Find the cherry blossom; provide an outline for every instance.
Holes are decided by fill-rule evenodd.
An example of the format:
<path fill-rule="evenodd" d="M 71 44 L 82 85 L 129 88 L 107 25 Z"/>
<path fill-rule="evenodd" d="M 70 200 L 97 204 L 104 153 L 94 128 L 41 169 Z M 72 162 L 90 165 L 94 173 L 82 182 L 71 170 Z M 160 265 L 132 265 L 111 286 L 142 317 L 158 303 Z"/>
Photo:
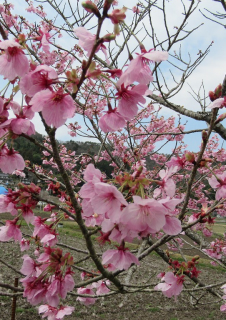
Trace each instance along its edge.
<path fill-rule="evenodd" d="M 215 100 L 207 107 L 211 109 L 215 108 L 219 108 L 223 106 L 224 103 L 225 105 L 225 98 L 219 98 Z"/>
<path fill-rule="evenodd" d="M 20 88 L 22 93 L 28 95 L 29 97 L 33 97 L 34 95 L 40 91 L 47 89 L 49 89 L 52 83 L 53 84 L 55 79 L 55 81 L 56 81 L 58 77 L 57 72 L 52 68 L 48 66 L 44 65 L 38 65 L 40 66 L 36 66 L 34 70 L 28 73 L 23 77 L 21 78 L 20 83 Z"/>
<path fill-rule="evenodd" d="M 119 247 L 118 250 L 112 249 L 105 251 L 102 257 L 102 260 L 103 264 L 112 264 L 116 269 L 123 270 L 123 269 L 126 270 L 130 267 L 132 263 L 134 263 L 138 265 L 140 264 L 138 260 L 134 255 L 129 252 L 127 248 Z"/>
<path fill-rule="evenodd" d="M 165 215 L 167 212 L 163 205 L 157 201 L 153 199 L 143 199 L 138 196 L 133 196 L 134 203 L 129 204 L 126 208 L 123 209 L 120 221 L 124 224 L 130 229 L 139 232 L 156 233 L 166 224 Z"/>
<path fill-rule="evenodd" d="M 87 297 L 78 297 L 77 300 L 82 304 L 86 305 L 86 306 L 94 304 L 96 300 L 95 298 Z M 78 288 L 77 292 L 81 294 L 94 295 L 95 295 L 94 290 L 93 292 L 92 287 L 93 286 L 89 285 L 85 288 Z"/>
<path fill-rule="evenodd" d="M 146 51 L 138 55 L 136 58 L 131 61 L 126 71 L 123 73 L 118 82 L 118 86 L 124 83 L 124 86 L 130 85 L 132 83 L 136 81 L 144 85 L 148 84 L 148 83 L 153 81 L 153 78 L 151 70 L 149 66 L 149 62 L 159 62 L 164 61 L 168 59 L 168 53 L 166 52 L 159 51 L 155 51 L 151 49 L 149 52 Z"/>
<path fill-rule="evenodd" d="M 60 87 L 55 93 L 47 89 L 40 91 L 34 95 L 30 102 L 33 111 L 38 112 L 42 111 L 43 116 L 45 120 L 48 125 L 52 125 L 57 128 L 63 125 L 67 119 L 73 117 L 75 111 L 75 107 L 73 99 L 67 94 L 63 93 L 63 91 Z"/>
<path fill-rule="evenodd" d="M 0 74 L 4 76 L 6 78 L 10 80 L 14 80 L 17 76 L 21 77 L 25 75 L 29 70 L 29 63 L 27 58 L 21 48 L 20 44 L 14 40 L 4 40 L 6 41 L 0 42 L 0 49 L 4 50 L 6 52 L 0 56 Z"/>
<path fill-rule="evenodd" d="M 139 267 L 154 250 L 168 265 L 168 272 L 160 274 L 161 282 L 154 288 L 170 298 L 176 297 L 181 293 L 184 281 L 189 282 L 189 291 L 199 283 L 200 290 L 210 287 L 212 292 L 218 288 L 208 283 L 200 284 L 197 255 L 186 262 L 172 256 L 172 252 L 182 255 L 189 244 L 181 234 L 191 239 L 193 245 L 209 257 L 211 263 L 223 263 L 226 256 L 226 235 L 208 241 L 204 250 L 201 242 L 214 234 L 215 214 L 225 216 L 226 182 L 226 152 L 221 146 L 217 133 L 223 137 L 225 113 L 214 119 L 215 111 L 208 114 L 208 128 L 201 133 L 199 129 L 195 128 L 200 144 L 198 152 L 188 150 L 183 137 L 190 132 L 186 130 L 183 118 L 163 112 L 163 106 L 189 116 L 189 112 L 182 108 L 183 96 L 176 106 L 169 99 L 186 83 L 189 70 L 174 46 L 175 36 L 157 40 L 154 45 L 170 52 L 144 49 L 148 41 L 137 29 L 142 17 L 155 11 L 140 3 L 135 7 L 117 9 L 118 1 L 85 0 L 77 4 L 78 10 L 69 16 L 66 2 L 64 12 L 59 5 L 54 18 L 45 13 L 45 4 L 36 6 L 29 0 L 26 19 L 15 12 L 11 3 L 0 4 L 0 34 L 3 40 L 0 44 L 0 74 L 4 77 L 0 99 L 0 168 L 4 173 L 17 174 L 20 181 L 15 190 L 8 189 L 6 194 L 0 196 L 0 214 L 6 212 L 12 215 L 12 220 L 3 221 L 0 230 L 0 242 L 18 241 L 21 251 L 28 250 L 21 266 L 23 295 L 31 305 L 37 306 L 40 316 L 49 320 L 58 320 L 72 314 L 74 308 L 63 304 L 69 295 L 76 295 L 78 301 L 86 306 L 92 305 L 99 299 L 119 292 L 152 291 L 154 286 L 149 280 L 149 288 L 142 284 L 143 279 L 139 278 Z M 42 167 L 27 161 L 25 170 L 25 162 L 16 149 L 19 136 L 36 144 L 41 150 L 43 158 Z M 210 108 L 221 108 L 225 106 L 225 83 L 209 92 Z M 61 222 L 73 229 L 79 229 L 85 247 L 76 241 L 63 242 Z M 177 71 L 186 70 L 174 89 L 168 84 L 167 65 L 175 66 L 175 59 L 179 62 Z M 35 132 L 34 123 L 39 117 L 45 130 L 45 140 L 32 137 Z M 69 149 L 56 139 L 66 132 L 77 140 L 68 142 Z M 23 179 L 29 173 L 37 177 L 42 188 Z M 172 154 L 166 154 L 163 148 L 174 141 Z M 221 310 L 225 312 L 226 288 L 224 284 Z M 176 37 L 182 39 L 180 35 L 188 16 L 176 31 Z M 38 202 L 42 204 L 45 217 L 40 217 L 37 208 Z M 193 71 L 202 59 L 200 55 L 191 64 Z M 82 153 L 78 140 L 88 140 Z M 194 112 L 195 117 L 203 120 L 206 114 Z M 177 74 L 170 67 L 170 76 L 177 81 Z M 24 222 L 28 224 L 23 239 L 21 233 Z M 68 119 L 75 116 L 75 121 L 62 127 Z M 109 22 L 114 24 L 114 33 L 109 33 Z M 159 249 L 163 244 L 166 248 L 164 257 Z M 202 298 L 202 293 L 194 290 L 193 294 Z M 133 52 L 138 47 L 142 51 L 138 54 Z M 105 60 L 101 58 L 100 49 L 105 55 Z M 83 272 L 78 283 L 78 273 Z M 126 244 L 134 249 L 130 252 Z M 167 5 L 163 11 L 167 13 Z"/>
<path fill-rule="evenodd" d="M 184 276 L 177 276 L 172 273 L 172 272 L 168 272 L 163 276 L 162 281 L 165 281 L 155 286 L 155 290 L 159 290 L 162 291 L 163 295 L 164 295 L 169 298 L 173 297 L 171 296 L 175 296 L 175 297 L 179 295 L 183 288 L 183 286 Z"/>
<path fill-rule="evenodd" d="M 216 179 L 215 175 L 208 179 L 209 183 L 212 188 L 217 189 L 216 196 L 216 200 L 220 200 L 222 198 L 226 198 L 226 172 L 225 172 L 220 175 L 218 175 Z"/>
<path fill-rule="evenodd" d="M 87 55 L 90 56 L 96 40 L 96 36 L 92 34 L 87 30 L 83 27 L 79 27 L 74 30 L 74 31 L 77 36 L 78 36 L 79 40 L 79 41 L 78 45 L 82 47 L 86 52 L 87 50 Z M 101 44 L 97 47 L 96 52 L 97 52 L 101 49 L 105 55 L 107 61 L 107 56 L 106 47 L 102 44 Z"/>
<path fill-rule="evenodd" d="M 5 226 L 0 227 L 0 241 L 2 241 L 4 242 L 9 240 L 13 238 L 16 241 L 20 241 L 22 238 L 22 234 L 20 230 L 19 231 L 20 227 L 18 224 L 17 226 L 18 218 L 17 218 L 13 220 L 7 220 Z"/>
<path fill-rule="evenodd" d="M 15 150 L 4 147 L 4 148 L 1 149 L 0 154 L 0 169 L 5 173 L 13 173 L 14 170 L 22 170 L 25 168 L 25 164 L 24 160 L 20 154 L 15 151 Z"/>
<path fill-rule="evenodd" d="M 143 96 L 147 90 L 148 89 L 146 85 L 142 85 L 142 84 L 135 86 L 130 86 L 124 87 L 124 84 L 122 84 L 120 89 L 117 93 L 117 97 L 119 98 L 118 111 L 125 119 L 130 120 L 136 116 L 138 112 L 138 105 L 142 104 L 146 102 L 145 98 Z"/>
<path fill-rule="evenodd" d="M 111 110 L 110 110 L 103 115 L 99 120 L 98 124 L 102 131 L 106 133 L 109 132 L 113 132 L 123 128 L 124 127 L 126 122 L 124 117 L 118 112 L 116 108 Z"/>
<path fill-rule="evenodd" d="M 49 305 L 40 305 L 38 309 L 39 310 L 39 314 L 43 314 L 42 317 L 43 318 L 48 317 L 48 320 L 58 320 L 63 319 L 65 315 L 71 315 L 75 308 L 74 307 L 66 306 L 60 306 L 60 308 L 56 308 Z"/>

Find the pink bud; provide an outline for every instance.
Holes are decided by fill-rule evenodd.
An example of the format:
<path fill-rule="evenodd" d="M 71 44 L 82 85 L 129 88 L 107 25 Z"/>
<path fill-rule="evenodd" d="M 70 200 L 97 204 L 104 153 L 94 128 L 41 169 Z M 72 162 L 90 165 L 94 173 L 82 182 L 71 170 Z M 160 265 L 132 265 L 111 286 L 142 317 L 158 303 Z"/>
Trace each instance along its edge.
<path fill-rule="evenodd" d="M 208 134 L 207 133 L 204 129 L 202 132 L 202 139 L 205 143 L 207 140 Z"/>
<path fill-rule="evenodd" d="M 226 118 L 226 113 L 222 114 L 217 118 L 217 120 L 215 121 L 215 125 L 216 124 L 222 121 Z"/>
<path fill-rule="evenodd" d="M 109 9 L 110 9 L 111 5 L 114 1 L 115 0 L 105 0 L 104 7 L 104 14 L 106 14 Z"/>
<path fill-rule="evenodd" d="M 128 8 L 124 7 L 121 9 L 116 9 L 112 11 L 112 13 L 107 16 L 111 19 L 111 20 L 113 24 L 117 24 L 123 21 L 126 17 L 125 13 L 127 9 Z"/>
<path fill-rule="evenodd" d="M 88 12 L 92 13 L 98 17 L 99 18 L 101 17 L 100 13 L 97 7 L 92 1 L 86 0 L 82 2 L 82 7 Z"/>

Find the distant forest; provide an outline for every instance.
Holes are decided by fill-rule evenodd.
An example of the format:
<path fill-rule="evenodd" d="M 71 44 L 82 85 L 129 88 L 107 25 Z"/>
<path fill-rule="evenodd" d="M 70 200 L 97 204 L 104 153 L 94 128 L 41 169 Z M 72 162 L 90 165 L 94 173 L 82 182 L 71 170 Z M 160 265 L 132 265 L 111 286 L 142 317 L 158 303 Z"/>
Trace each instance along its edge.
<path fill-rule="evenodd" d="M 19 137 L 14 140 L 14 149 L 20 153 L 25 160 L 29 160 L 33 164 L 42 165 L 42 160 L 44 156 L 40 147 L 31 142 L 23 137 Z M 93 142 L 85 141 L 87 142 L 76 142 L 72 140 L 64 142 L 58 141 L 59 144 L 63 144 L 67 149 L 76 152 L 76 156 L 80 155 L 84 153 L 90 154 L 92 156 L 97 155 L 100 147 L 100 144 Z M 113 169 L 112 168 L 107 161 L 101 161 L 97 166 L 100 170 L 104 171 L 108 175 L 110 175 Z M 38 133 L 34 134 L 36 135 L 32 135 L 38 142 L 43 143 L 46 137 Z"/>
<path fill-rule="evenodd" d="M 42 150 L 37 146 L 25 138 L 23 137 L 19 137 L 14 140 L 14 149 L 18 151 L 22 155 L 25 160 L 29 160 L 33 164 L 41 165 L 43 156 Z M 99 143 L 91 142 L 88 141 L 84 142 L 76 142 L 72 140 L 64 142 L 58 141 L 59 144 L 63 144 L 68 150 L 75 151 L 77 156 L 83 153 L 89 154 L 93 156 L 97 155 L 99 151 L 100 145 Z M 109 177 L 110 177 L 113 170 L 112 166 L 109 165 L 109 162 L 105 161 L 101 161 L 101 162 L 97 164 L 97 167 Z M 157 167 L 161 168 L 161 166 L 157 165 L 155 161 L 151 160 L 150 157 L 146 157 L 147 164 L 147 168 L 150 170 L 156 169 Z M 45 136 L 38 133 L 31 136 L 41 143 L 45 142 Z M 209 187 L 207 180 L 204 180 L 203 182 L 205 186 L 204 190 Z M 27 176 L 31 177 L 35 175 L 26 172 Z M 47 169 L 51 167 L 48 165 L 42 166 Z M 53 170 L 57 176 L 57 170 L 53 169 Z M 214 195 L 209 195 L 210 199 Z M 195 197 L 195 193 L 191 196 Z M 61 179 L 59 176 L 58 178 L 60 181 Z M 79 169 L 79 163 L 78 166 Z"/>

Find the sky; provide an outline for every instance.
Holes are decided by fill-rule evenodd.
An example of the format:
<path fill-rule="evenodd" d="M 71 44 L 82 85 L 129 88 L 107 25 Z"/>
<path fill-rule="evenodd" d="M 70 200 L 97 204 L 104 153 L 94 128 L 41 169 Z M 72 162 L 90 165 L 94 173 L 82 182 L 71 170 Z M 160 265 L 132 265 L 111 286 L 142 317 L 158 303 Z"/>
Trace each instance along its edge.
<path fill-rule="evenodd" d="M 205 12 L 205 7 L 214 12 L 218 11 L 222 12 L 220 4 L 212 0 L 197 1 L 199 4 L 199 9 L 191 15 L 186 30 L 190 30 L 201 24 L 203 25 L 181 43 L 181 50 L 184 60 L 188 61 L 189 57 L 196 59 L 200 50 L 204 52 L 207 47 L 212 43 L 209 53 L 205 59 L 191 75 L 181 91 L 170 100 L 191 110 L 197 111 L 201 111 L 197 103 L 191 96 L 191 88 L 197 92 L 203 82 L 206 96 L 210 90 L 214 90 L 217 85 L 222 82 L 225 74 L 226 66 L 225 52 L 226 46 L 224 39 L 225 28 L 203 17 L 200 11 Z M 169 0 L 165 1 L 167 12 L 166 19 L 170 31 L 175 32 L 176 28 L 184 18 L 182 1 L 176 0 Z M 161 11 L 157 9 L 152 9 L 151 14 L 157 38 L 161 41 L 166 38 L 166 34 L 163 16 Z M 162 63 L 162 70 L 169 86 L 172 87 L 173 83 L 169 70 L 171 70 L 178 81 L 182 75 L 167 62 Z M 187 122 L 186 126 L 186 130 L 206 128 L 206 124 L 182 116 L 182 123 Z M 200 133 L 192 136 L 189 135 L 185 140 L 191 150 L 197 151 L 201 141 Z M 24 0 L 13 1 L 17 14 L 23 15 L 27 18 L 32 16 L 24 10 L 28 6 Z M 71 138 L 67 133 L 68 129 L 63 126 L 57 130 L 57 138 L 62 141 L 69 140 L 84 140 L 79 137 L 75 138 Z M 143 39 L 146 34 L 144 25 L 149 33 L 150 31 L 148 16 L 142 21 L 143 25 L 138 34 L 138 39 Z M 119 0 L 118 9 L 125 5 L 130 9 L 137 3 L 137 0 L 130 0 L 129 2 L 124 0 Z M 44 129 L 37 115 L 34 120 L 37 132 L 44 134 Z M 171 57 L 169 60 L 177 64 L 179 63 L 172 57 L 174 51 L 178 52 L 179 48 L 179 43 L 170 51 Z M 126 14 L 127 16 L 125 21 L 128 25 L 133 17 L 133 14 L 131 10 L 127 10 Z M 109 18 L 103 28 L 111 33 L 113 28 Z M 173 115 L 173 111 L 164 107 L 161 112 L 166 117 Z M 67 47 L 68 43 L 67 38 L 61 38 L 56 40 L 62 46 Z M 54 19 L 53 10 L 47 7 L 43 3 L 49 18 Z M 150 39 L 145 39 L 143 42 L 147 50 L 151 49 L 152 45 Z M 120 58 L 119 63 L 123 64 L 127 56 L 125 52 Z M 137 43 L 131 40 L 129 43 L 130 48 L 134 49 Z M 82 123 L 81 117 L 77 116 L 72 120 Z M 190 0 L 183 0 L 187 8 L 190 4 Z M 166 147 L 164 152 L 169 152 L 173 146 Z M 119 44 L 122 39 L 122 35 L 116 39 Z M 163 49 L 167 50 L 166 44 Z M 18 97 L 18 102 L 22 98 Z M 162 4 L 162 1 L 157 2 Z M 139 50 L 134 51 L 139 53 Z M 3 82 L 1 77 L 0 82 Z"/>

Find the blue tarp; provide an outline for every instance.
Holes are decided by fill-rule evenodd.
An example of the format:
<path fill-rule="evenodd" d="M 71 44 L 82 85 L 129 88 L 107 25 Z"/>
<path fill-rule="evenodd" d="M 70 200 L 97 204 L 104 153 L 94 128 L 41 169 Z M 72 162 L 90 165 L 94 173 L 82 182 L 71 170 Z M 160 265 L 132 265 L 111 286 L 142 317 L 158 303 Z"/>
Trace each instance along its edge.
<path fill-rule="evenodd" d="M 0 194 L 6 194 L 8 190 L 3 186 L 0 185 Z"/>

